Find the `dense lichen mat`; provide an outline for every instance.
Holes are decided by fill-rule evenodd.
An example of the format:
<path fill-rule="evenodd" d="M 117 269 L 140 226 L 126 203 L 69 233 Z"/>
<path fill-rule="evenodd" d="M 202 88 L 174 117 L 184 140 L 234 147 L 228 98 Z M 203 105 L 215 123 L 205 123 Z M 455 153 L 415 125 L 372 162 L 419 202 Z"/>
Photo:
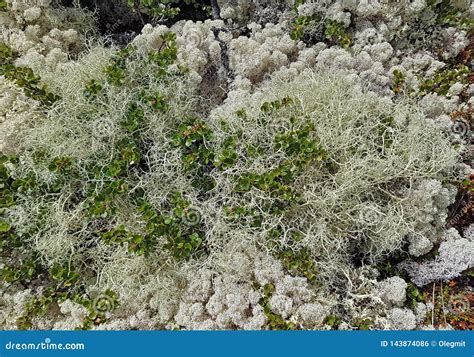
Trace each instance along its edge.
<path fill-rule="evenodd" d="M 143 1 L 110 0 L 97 5 L 90 1 L 0 0 L 0 176 L 1 328 L 15 329 L 472 329 L 472 270 L 474 262 L 472 141 L 473 109 L 473 5 L 468 1 Z"/>

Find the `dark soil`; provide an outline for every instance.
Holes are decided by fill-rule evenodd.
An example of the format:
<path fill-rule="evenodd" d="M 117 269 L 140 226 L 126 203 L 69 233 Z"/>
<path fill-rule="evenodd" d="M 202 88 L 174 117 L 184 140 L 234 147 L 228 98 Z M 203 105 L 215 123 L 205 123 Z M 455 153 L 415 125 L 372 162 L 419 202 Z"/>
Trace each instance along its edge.
<path fill-rule="evenodd" d="M 153 24 L 157 21 L 144 12 L 139 12 L 132 9 L 127 5 L 127 0 L 80 0 L 80 5 L 96 14 L 98 21 L 98 30 L 103 35 L 107 35 L 120 42 L 139 33 L 145 24 L 149 23 Z M 180 13 L 175 17 L 171 19 L 163 19 L 162 23 L 169 26 L 181 20 L 203 21 L 211 17 L 204 8 L 210 5 L 210 0 L 203 0 L 201 5 L 197 6 L 191 5 L 179 5 Z M 74 0 L 61 0 L 60 4 L 67 7 L 72 5 Z"/>

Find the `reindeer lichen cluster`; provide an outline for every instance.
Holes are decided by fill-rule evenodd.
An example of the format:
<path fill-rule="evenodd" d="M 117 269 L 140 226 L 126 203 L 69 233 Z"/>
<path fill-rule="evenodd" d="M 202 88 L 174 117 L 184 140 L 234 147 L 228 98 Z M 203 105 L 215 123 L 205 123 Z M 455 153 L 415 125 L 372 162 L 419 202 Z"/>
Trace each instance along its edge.
<path fill-rule="evenodd" d="M 459 159 L 469 134 L 470 52 L 458 50 L 466 47 L 467 11 L 443 0 L 414 2 L 406 9 L 395 3 L 365 6 L 298 0 L 267 5 L 282 12 L 280 18 L 253 1 L 127 1 L 142 20 L 154 19 L 130 42 L 120 46 L 108 38 L 84 39 L 74 51 L 67 52 L 77 33 L 48 28 L 34 43 L 34 27 L 15 24 L 55 19 L 44 4 L 29 11 L 24 0 L 8 0 L 0 9 L 12 4 L 11 28 L 3 28 L 5 43 L 0 43 L 0 87 L 5 88 L 0 125 L 10 131 L 1 137 L 0 176 L 0 276 L 3 295 L 23 294 L 8 312 L 22 329 L 71 326 L 79 329 L 126 328 L 259 328 L 272 329 L 333 328 L 367 329 L 416 326 L 424 297 L 420 286 L 435 276 L 456 276 L 473 264 L 463 254 L 472 242 L 460 236 L 445 238 L 447 213 L 457 191 L 452 184 L 467 178 Z M 419 21 L 426 31 L 455 37 L 436 56 L 409 52 L 397 38 L 410 39 L 422 8 L 434 19 Z M 178 21 L 194 7 L 211 18 L 205 21 Z M 462 258 L 444 275 L 436 268 L 456 262 L 455 255 Z M 451 131 L 448 107 L 452 119 L 462 118 Z M 257 23 L 244 25 L 246 16 Z"/>

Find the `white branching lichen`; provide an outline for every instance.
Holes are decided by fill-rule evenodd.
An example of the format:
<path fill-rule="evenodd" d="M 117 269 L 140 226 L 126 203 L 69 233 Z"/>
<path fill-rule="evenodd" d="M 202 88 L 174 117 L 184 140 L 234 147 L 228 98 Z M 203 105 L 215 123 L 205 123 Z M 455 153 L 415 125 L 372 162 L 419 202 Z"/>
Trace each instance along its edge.
<path fill-rule="evenodd" d="M 467 1 L 343 1 L 277 1 L 219 0 L 210 20 L 170 20 L 145 25 L 125 47 L 98 33 L 93 13 L 77 7 L 60 7 L 48 0 L 6 0 L 6 11 L 0 11 L 0 93 L 0 138 L 2 199 L 0 233 L 15 237 L 13 249 L 5 242 L 8 257 L 1 267 L 0 328 L 71 329 L 185 329 L 196 330 L 237 329 L 425 329 L 426 315 L 435 308 L 421 301 L 413 287 L 453 279 L 474 266 L 473 225 L 462 227 L 461 212 L 454 218 L 455 228 L 448 229 L 459 187 L 468 190 L 472 128 L 473 85 L 469 83 L 468 23 L 474 7 Z M 60 289 L 50 300 L 51 288 L 64 283 L 82 288 Z M 408 275 L 397 276 L 392 261 Z M 49 313 L 38 314 L 43 304 Z"/>

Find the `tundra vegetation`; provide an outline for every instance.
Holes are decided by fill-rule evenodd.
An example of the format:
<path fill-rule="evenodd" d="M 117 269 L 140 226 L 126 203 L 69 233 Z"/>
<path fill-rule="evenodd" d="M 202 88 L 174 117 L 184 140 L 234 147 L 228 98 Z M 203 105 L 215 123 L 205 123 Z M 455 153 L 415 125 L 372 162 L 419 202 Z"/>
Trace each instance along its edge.
<path fill-rule="evenodd" d="M 474 5 L 464 0 L 367 1 L 295 0 L 113 0 L 102 2 L 87 0 L 0 0 L 0 254 L 0 326 L 4 329 L 279 329 L 473 329 L 472 286 L 474 258 L 473 179 Z"/>

